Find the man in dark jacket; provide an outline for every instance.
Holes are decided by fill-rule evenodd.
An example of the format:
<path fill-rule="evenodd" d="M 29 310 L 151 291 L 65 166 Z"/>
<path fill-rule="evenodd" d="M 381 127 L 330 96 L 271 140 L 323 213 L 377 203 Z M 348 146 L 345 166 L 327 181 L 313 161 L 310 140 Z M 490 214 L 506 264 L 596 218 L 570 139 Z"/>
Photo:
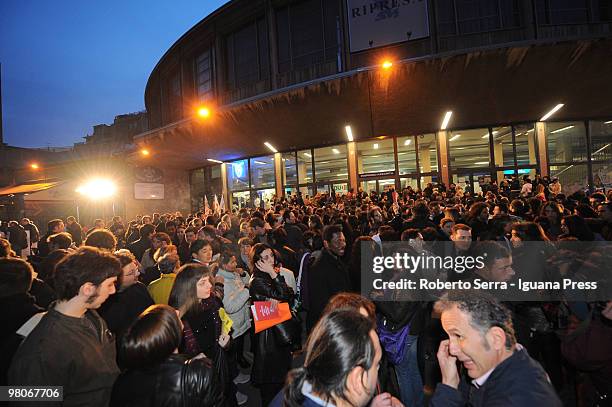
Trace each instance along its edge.
<path fill-rule="evenodd" d="M 421 230 L 425 228 L 430 227 L 436 228 L 437 225 L 435 224 L 429 219 L 430 213 L 427 203 L 424 201 L 417 201 L 411 211 L 412 213 L 412 217 L 403 223 L 402 227 L 402 231 L 413 228 Z"/>
<path fill-rule="evenodd" d="M 433 407 L 444 406 L 513 406 L 517 407 L 530 406 L 558 406 L 562 405 L 544 370 L 516 341 L 510 311 L 494 299 L 475 292 L 464 291 L 448 293 L 436 303 L 435 310 L 441 314 L 442 326 L 450 338 L 441 342 L 437 355 L 442 375 L 442 383 L 438 384 L 429 405 Z M 457 361 L 461 362 L 466 370 L 469 378 L 461 378 L 457 369 Z"/>
<path fill-rule="evenodd" d="M 8 385 L 31 386 L 39 385 L 54 386 L 63 386 L 63 402 L 65 406 L 85 405 L 94 406 L 105 406 L 109 404 L 112 386 L 119 372 L 116 362 L 115 340 L 101 317 L 95 311 L 111 295 L 115 292 L 115 283 L 121 271 L 120 263 L 113 255 L 92 247 L 84 247 L 62 260 L 55 268 L 54 279 L 58 300 L 28 335 L 14 356 L 8 375 Z"/>
<path fill-rule="evenodd" d="M 283 212 L 284 227 L 287 233 L 287 246 L 288 246 L 297 253 L 299 253 L 304 250 L 303 243 L 303 233 L 301 228 L 297 224 L 297 219 L 294 211 L 288 209 Z"/>
<path fill-rule="evenodd" d="M 28 242 L 27 235 L 23 227 L 16 221 L 10 221 L 8 229 L 8 239 L 11 244 L 12 249 L 13 249 L 19 258 L 22 254 L 22 250 L 28 248 Z"/>
<path fill-rule="evenodd" d="M 34 223 L 32 223 L 30 219 L 26 218 L 22 218 L 20 222 L 21 226 L 25 229 L 23 230 L 29 231 L 29 237 L 30 245 L 35 242 L 36 242 L 40 239 L 40 235 L 39 231 L 37 227 Z"/>
<path fill-rule="evenodd" d="M 66 228 L 67 232 L 71 234 L 74 243 L 78 248 L 82 244 L 83 240 L 83 236 L 82 229 L 81 225 L 79 224 L 74 216 L 68 216 L 66 220 L 67 226 Z"/>
<path fill-rule="evenodd" d="M 307 327 L 309 331 L 311 330 L 319 319 L 330 298 L 340 292 L 346 292 L 351 291 L 351 284 L 348 272 L 347 267 L 342 260 L 346 246 L 346 242 L 341 225 L 329 225 L 323 229 L 324 248 L 320 257 L 310 266 L 308 274 L 309 300 L 309 307 L 307 317 Z"/>
<path fill-rule="evenodd" d="M 151 238 L 155 231 L 155 227 L 151 224 L 143 224 L 139 229 L 139 233 L 140 239 L 131 244 L 127 247 L 132 253 L 138 261 L 141 261 L 144 253 L 147 249 L 151 248 Z"/>
<path fill-rule="evenodd" d="M 38 243 L 38 255 L 41 257 L 46 257 L 49 253 L 49 248 L 47 240 L 50 236 L 55 234 L 60 233 L 65 231 L 65 226 L 64 222 L 60 219 L 54 219 L 48 222 L 48 229 L 46 235 L 42 236 Z M 73 239 L 74 242 L 74 236 Z"/>

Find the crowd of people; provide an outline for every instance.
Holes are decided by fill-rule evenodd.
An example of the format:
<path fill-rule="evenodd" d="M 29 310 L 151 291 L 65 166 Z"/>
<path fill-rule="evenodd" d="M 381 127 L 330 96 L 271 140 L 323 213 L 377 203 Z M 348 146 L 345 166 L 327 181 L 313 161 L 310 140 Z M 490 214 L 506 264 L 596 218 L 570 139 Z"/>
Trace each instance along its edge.
<path fill-rule="evenodd" d="M 547 261 L 545 252 L 537 269 L 567 273 L 568 263 L 610 273 L 609 253 L 597 253 L 597 242 L 612 241 L 612 193 L 580 191 L 565 197 L 558 182 L 538 177 L 518 185 L 492 183 L 480 194 L 458 186 L 430 183 L 422 190 L 389 188 L 382 193 L 349 190 L 346 194 L 297 195 L 275 199 L 268 208 L 244 208 L 227 211 L 217 208 L 186 215 L 179 212 L 138 216 L 126 222 L 117 215 L 109 222 L 98 218 L 86 229 L 73 216 L 49 221 L 43 235 L 30 219 L 0 223 L 0 363 L 0 386 L 62 385 L 64 405 L 135 406 L 218 406 L 257 405 L 237 386 L 248 383 L 259 391 L 262 406 L 454 406 L 609 405 L 612 391 L 612 301 L 584 301 L 502 302 L 483 293 L 450 291 L 428 301 L 410 301 L 396 293 L 382 301 L 362 285 L 362 253 L 365 246 L 381 252 L 384 242 L 402 241 L 417 254 L 427 242 L 450 242 L 458 252 L 469 252 L 482 242 L 492 254 L 477 277 L 489 281 L 510 281 L 520 275 L 521 249 L 533 242 L 590 242 L 594 250 L 567 254 L 565 263 Z M 273 309 L 288 302 L 293 318 L 255 334 L 251 305 L 256 301 L 270 301 Z M 441 270 L 449 281 L 457 277 L 453 270 Z"/>

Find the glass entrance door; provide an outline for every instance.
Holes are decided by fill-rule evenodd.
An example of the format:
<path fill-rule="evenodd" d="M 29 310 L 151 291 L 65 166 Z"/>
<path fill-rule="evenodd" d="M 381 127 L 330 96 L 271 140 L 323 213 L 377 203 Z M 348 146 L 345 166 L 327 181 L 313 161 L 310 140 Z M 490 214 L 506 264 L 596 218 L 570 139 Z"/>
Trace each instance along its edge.
<path fill-rule="evenodd" d="M 480 194 L 484 194 L 488 190 L 488 186 L 493 179 L 489 171 L 476 171 L 472 172 L 453 174 L 453 183 L 457 186 L 461 186 L 464 192 L 470 192 L 470 194 L 474 196 Z"/>
<path fill-rule="evenodd" d="M 387 191 L 390 185 L 391 186 L 395 187 L 395 179 L 374 179 L 362 180 L 360 183 L 361 188 L 369 195 L 373 191 L 379 194 Z"/>

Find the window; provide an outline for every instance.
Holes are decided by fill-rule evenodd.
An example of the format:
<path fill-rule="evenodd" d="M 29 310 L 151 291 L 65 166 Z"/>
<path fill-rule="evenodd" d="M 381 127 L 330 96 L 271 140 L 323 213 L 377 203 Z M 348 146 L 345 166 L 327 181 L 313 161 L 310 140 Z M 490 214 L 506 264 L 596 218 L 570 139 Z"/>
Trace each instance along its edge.
<path fill-rule="evenodd" d="M 317 183 L 324 182 L 342 180 L 348 179 L 347 149 L 346 145 L 337 145 L 339 146 L 320 148 L 314 150 L 315 166 L 315 174 Z"/>
<path fill-rule="evenodd" d="M 604 161 L 609 163 L 612 162 L 612 120 L 606 121 L 590 121 L 591 147 L 591 157 L 593 161 Z"/>
<path fill-rule="evenodd" d="M 588 0 L 536 0 L 537 17 L 540 24 L 559 24 L 580 23 L 584 23 L 588 22 Z M 603 10 L 610 10 L 604 6 Z"/>
<path fill-rule="evenodd" d="M 297 152 L 297 168 L 299 181 L 300 185 L 314 182 L 313 181 L 312 153 L 312 150 L 302 150 Z"/>
<path fill-rule="evenodd" d="M 213 85 L 212 87 L 213 80 L 212 73 L 211 52 L 210 48 L 197 57 L 195 63 L 195 69 L 196 89 L 197 99 L 201 102 L 211 99 L 213 96 Z"/>
<path fill-rule="evenodd" d="M 292 186 L 297 185 L 297 175 L 296 156 L 294 151 L 289 153 L 282 153 L 283 175 L 283 186 Z"/>
<path fill-rule="evenodd" d="M 169 77 L 167 85 L 168 104 L 169 114 L 169 122 L 171 123 L 180 120 L 182 115 L 182 107 L 181 86 L 180 73 L 177 71 Z"/>
<path fill-rule="evenodd" d="M 520 17 L 521 13 L 520 8 L 520 0 L 435 0 L 436 8 L 438 29 L 441 36 L 447 36 L 485 32 L 501 29 L 517 27 L 521 25 Z"/>
<path fill-rule="evenodd" d="M 437 151 L 437 139 L 435 134 L 426 134 L 417 136 L 418 151 L 419 157 L 419 167 L 421 173 L 426 173 L 438 170 Z"/>
<path fill-rule="evenodd" d="M 455 131 L 449 133 L 448 142 L 450 158 L 450 163 L 453 170 L 460 168 L 480 168 L 489 167 L 490 163 L 489 134 L 489 129 L 472 129 L 470 130 Z"/>
<path fill-rule="evenodd" d="M 537 146 L 535 128 L 535 124 L 526 124 L 524 125 L 519 125 L 515 126 L 515 138 L 517 161 L 518 166 L 533 165 L 537 165 Z"/>
<path fill-rule="evenodd" d="M 562 187 L 562 194 L 569 195 L 577 191 L 582 190 L 588 185 L 587 164 L 570 164 L 568 165 L 550 165 L 550 172 L 551 178 L 557 177 Z"/>
<path fill-rule="evenodd" d="M 508 167 L 506 166 L 514 167 L 514 152 L 513 145 L 512 128 L 509 126 L 505 126 L 501 127 L 496 127 L 492 129 L 493 143 L 494 150 L 495 164 L 498 167 Z M 489 134 L 483 135 L 483 139 L 489 140 Z"/>
<path fill-rule="evenodd" d="M 374 139 L 373 141 L 358 142 L 356 146 L 357 148 L 357 168 L 359 174 L 384 172 L 389 171 L 395 171 L 393 138 L 388 138 L 383 140 Z"/>
<path fill-rule="evenodd" d="M 600 189 L 605 188 L 607 192 L 612 186 L 612 162 L 600 164 L 593 164 L 593 185 L 596 189 Z"/>
<path fill-rule="evenodd" d="M 274 155 L 264 156 L 250 159 L 250 166 L 252 187 L 253 189 L 268 188 L 275 188 L 275 182 Z"/>
<path fill-rule="evenodd" d="M 497 1 L 485 0 L 455 0 L 456 4 L 457 23 L 460 34 L 466 34 L 480 32 L 490 31 L 501 28 L 501 23 Z"/>
<path fill-rule="evenodd" d="M 593 21 L 601 22 L 612 21 L 612 3 L 608 0 L 592 0 L 592 7 L 591 11 L 592 13 Z"/>
<path fill-rule="evenodd" d="M 228 188 L 231 190 L 236 191 L 249 189 L 249 181 L 248 160 L 245 159 L 232 162 L 227 165 L 228 183 Z"/>
<path fill-rule="evenodd" d="M 337 32 L 336 23 L 339 16 L 338 1 L 318 0 L 307 0 L 293 4 L 276 11 L 279 64 L 279 72 L 282 73 L 294 70 L 304 69 L 331 60 L 335 60 L 337 51 Z"/>
<path fill-rule="evenodd" d="M 264 19 L 259 20 L 229 35 L 226 39 L 227 63 L 227 84 L 229 89 L 236 89 L 269 78 L 269 59 L 267 25 Z"/>
<path fill-rule="evenodd" d="M 416 173 L 417 171 L 416 164 L 417 166 L 416 157 L 415 136 L 408 136 L 406 137 L 400 137 L 397 139 L 398 157 L 398 166 L 400 175 Z"/>
<path fill-rule="evenodd" d="M 215 195 L 220 199 L 222 192 L 221 167 L 220 165 L 212 165 L 192 171 L 190 175 L 191 199 L 192 210 L 197 211 L 204 208 L 204 196 L 208 201 L 211 206 Z"/>
<path fill-rule="evenodd" d="M 232 209 L 240 209 L 244 207 L 248 207 L 250 204 L 250 193 L 249 191 L 246 191 L 242 192 L 236 192 L 232 193 Z"/>
<path fill-rule="evenodd" d="M 573 163 L 579 161 L 587 161 L 586 136 L 585 126 L 583 122 L 548 122 L 546 126 L 548 153 L 549 162 L 552 164 L 557 163 Z"/>

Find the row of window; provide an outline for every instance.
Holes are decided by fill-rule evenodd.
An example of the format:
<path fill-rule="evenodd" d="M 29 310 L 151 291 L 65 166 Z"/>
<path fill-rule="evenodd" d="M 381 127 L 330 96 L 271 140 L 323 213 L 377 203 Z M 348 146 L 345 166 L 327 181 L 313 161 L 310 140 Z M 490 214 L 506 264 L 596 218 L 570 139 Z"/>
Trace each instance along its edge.
<path fill-rule="evenodd" d="M 447 147 L 453 183 L 469 183 L 477 193 L 482 184 L 516 175 L 528 174 L 534 176 L 539 169 L 535 123 L 509 126 L 501 126 L 484 129 L 470 129 L 448 132 Z M 592 183 L 596 187 L 612 187 L 612 121 L 587 121 L 581 122 L 551 122 L 545 124 L 547 151 L 551 177 L 558 176 L 567 194 Z M 366 191 L 381 191 L 387 186 L 422 188 L 428 183 L 438 181 L 438 142 L 436 134 L 380 138 L 356 143 L 356 163 L 359 184 Z M 281 180 L 287 194 L 301 190 L 305 196 L 325 191 L 347 192 L 349 183 L 347 144 L 281 153 Z M 248 202 L 258 198 L 262 203 L 274 195 L 276 182 L 274 156 L 269 155 L 234 161 L 227 164 L 227 181 L 234 200 Z M 191 172 L 192 194 L 195 207 L 205 194 L 212 200 L 213 194 L 221 194 L 220 166 L 213 166 Z"/>

